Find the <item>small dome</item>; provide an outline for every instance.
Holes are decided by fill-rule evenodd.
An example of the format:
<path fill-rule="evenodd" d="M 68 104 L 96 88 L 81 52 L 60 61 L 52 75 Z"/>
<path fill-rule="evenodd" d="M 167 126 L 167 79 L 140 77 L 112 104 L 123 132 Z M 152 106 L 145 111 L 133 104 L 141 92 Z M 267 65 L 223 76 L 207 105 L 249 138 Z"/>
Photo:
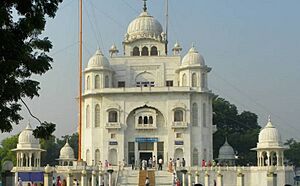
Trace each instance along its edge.
<path fill-rule="evenodd" d="M 28 124 L 26 128 L 21 132 L 18 138 L 18 146 L 22 146 L 33 147 L 39 148 L 39 139 L 35 138 L 33 134 L 33 129 L 32 129 L 30 124 Z"/>
<path fill-rule="evenodd" d="M 219 151 L 219 155 L 218 159 L 221 160 L 230 160 L 235 159 L 235 154 L 234 150 L 229 144 L 227 140 L 228 139 L 226 139 L 224 144 L 220 147 Z"/>
<path fill-rule="evenodd" d="M 144 11 L 135 19 L 130 23 L 127 29 L 127 31 L 126 38 L 127 36 L 129 40 L 137 38 L 151 38 L 160 37 L 163 31 L 161 24 L 152 16 L 149 15 L 147 11 Z"/>
<path fill-rule="evenodd" d="M 183 58 L 182 61 L 182 66 L 197 65 L 204 66 L 205 64 L 204 59 L 201 54 L 200 55 L 194 46 L 193 46 Z"/>
<path fill-rule="evenodd" d="M 69 145 L 68 140 L 67 140 L 65 145 L 61 148 L 60 153 L 59 159 L 62 160 L 75 160 L 74 153 L 74 152 L 73 148 Z"/>
<path fill-rule="evenodd" d="M 271 144 L 271 143 L 280 145 L 281 143 L 281 139 L 280 135 L 278 131 L 272 124 L 270 118 L 269 119 L 267 125 L 261 130 L 259 134 L 259 138 L 258 142 L 261 143 L 267 143 Z"/>
<path fill-rule="evenodd" d="M 98 48 L 96 52 L 91 58 L 90 58 L 88 63 L 87 68 L 92 68 L 103 67 L 107 67 L 107 69 L 110 65 L 108 60 L 102 53 Z"/>

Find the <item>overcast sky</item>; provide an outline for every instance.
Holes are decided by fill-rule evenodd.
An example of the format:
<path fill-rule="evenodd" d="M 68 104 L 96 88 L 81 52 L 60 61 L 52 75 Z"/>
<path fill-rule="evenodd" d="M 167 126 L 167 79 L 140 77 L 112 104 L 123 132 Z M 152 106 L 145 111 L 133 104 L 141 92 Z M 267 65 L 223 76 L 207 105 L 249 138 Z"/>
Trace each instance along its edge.
<path fill-rule="evenodd" d="M 240 111 L 248 110 L 259 115 L 259 125 L 265 126 L 269 114 L 271 116 L 273 123 L 280 131 L 284 139 L 292 137 L 299 140 L 300 82 L 300 23 L 300 0 L 294 0 L 285 1 L 279 0 L 253 0 L 249 1 L 231 0 L 169 0 L 169 52 L 177 39 L 183 48 L 183 56 L 194 42 L 199 52 L 204 56 L 207 65 L 213 69 L 209 76 L 209 86 L 215 94 L 225 98 L 238 107 Z M 27 101 L 33 113 L 42 120 L 51 121 L 57 124 L 57 129 L 55 133 L 58 137 L 75 132 L 77 128 L 78 109 L 75 98 L 78 94 L 78 0 L 64 0 L 59 9 L 55 19 L 48 19 L 46 30 L 44 35 L 49 37 L 53 44 L 53 48 L 50 54 L 54 59 L 53 69 L 42 76 L 33 77 L 41 82 L 40 97 Z M 114 43 L 122 51 L 122 41 L 128 25 L 142 10 L 142 0 L 84 0 L 84 6 L 83 10 L 84 22 L 83 34 L 84 42 L 83 59 L 85 67 L 90 56 L 94 54 L 98 45 L 107 56 L 109 47 Z M 164 13 L 164 0 L 148 0 L 148 12 L 159 20 L 163 26 L 165 22 Z M 1 134 L 0 139 L 19 132 L 24 128 L 29 119 L 34 127 L 38 125 L 36 121 L 28 116 L 25 110 L 21 112 L 24 119 L 18 127 L 10 134 Z"/>

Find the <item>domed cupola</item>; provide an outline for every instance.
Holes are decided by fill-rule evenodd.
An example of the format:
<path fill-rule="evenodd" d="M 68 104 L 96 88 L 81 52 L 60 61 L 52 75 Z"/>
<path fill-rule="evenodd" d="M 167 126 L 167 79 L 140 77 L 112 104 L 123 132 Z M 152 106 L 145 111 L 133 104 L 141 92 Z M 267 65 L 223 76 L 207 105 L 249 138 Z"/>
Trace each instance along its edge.
<path fill-rule="evenodd" d="M 193 66 L 197 65 L 196 66 L 200 65 L 201 66 L 205 66 L 205 62 L 204 59 L 201 54 L 200 55 L 194 46 L 192 46 L 192 47 L 188 52 L 183 58 L 182 61 L 181 66 Z"/>
<path fill-rule="evenodd" d="M 146 11 L 144 11 L 135 19 L 130 23 L 127 29 L 127 32 L 125 37 L 125 41 L 129 42 L 134 40 L 147 38 L 148 39 L 161 40 L 162 35 L 163 31 L 161 24 L 152 16 Z"/>
<path fill-rule="evenodd" d="M 277 129 L 272 125 L 271 120 L 269 117 L 267 125 L 260 131 L 258 141 L 258 147 L 264 147 L 281 146 L 282 144 L 281 137 Z"/>
<path fill-rule="evenodd" d="M 67 166 L 72 165 L 72 163 L 75 159 L 74 152 L 73 148 L 69 145 L 68 140 L 67 138 L 65 145 L 61 148 L 60 153 L 59 159 L 58 159 L 61 166 Z"/>
<path fill-rule="evenodd" d="M 234 149 L 230 145 L 227 140 L 227 137 L 225 140 L 225 143 L 221 146 L 219 150 L 219 154 L 218 159 L 220 163 L 226 162 L 226 163 L 231 165 L 234 164 L 235 158 L 235 154 Z"/>
<path fill-rule="evenodd" d="M 35 138 L 33 134 L 33 129 L 32 129 L 30 124 L 28 124 L 26 128 L 21 132 L 18 138 L 18 142 L 17 147 L 18 149 L 33 148 L 40 148 L 39 139 Z"/>
<path fill-rule="evenodd" d="M 110 64 L 108 60 L 102 53 L 100 50 L 101 49 L 97 49 L 94 55 L 90 58 L 88 62 L 87 69 L 98 68 L 110 68 Z"/>

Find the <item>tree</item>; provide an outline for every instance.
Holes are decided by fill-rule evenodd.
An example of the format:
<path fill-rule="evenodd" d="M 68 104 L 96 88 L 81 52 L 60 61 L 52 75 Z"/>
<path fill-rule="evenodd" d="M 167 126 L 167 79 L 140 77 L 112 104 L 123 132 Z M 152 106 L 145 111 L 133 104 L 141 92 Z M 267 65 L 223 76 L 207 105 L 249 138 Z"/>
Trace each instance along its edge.
<path fill-rule="evenodd" d="M 10 132 L 13 128 L 13 124 L 18 124 L 22 118 L 19 112 L 21 108 L 20 100 L 22 102 L 32 116 L 37 119 L 31 112 L 24 101 L 24 98 L 34 98 L 35 96 L 39 96 L 38 91 L 40 89 L 38 81 L 31 79 L 32 75 L 41 75 L 51 69 L 51 62 L 54 60 L 46 54 L 52 47 L 52 45 L 48 38 L 40 38 L 41 33 L 45 29 L 46 17 L 54 18 L 59 4 L 63 0 L 1 0 L 0 3 L 0 128 L 1 132 Z M 41 125 L 34 131 L 34 134 L 39 137 L 43 137 L 47 138 L 55 129 L 54 123 L 40 122 Z"/>
<path fill-rule="evenodd" d="M 219 149 L 223 144 L 226 136 L 229 142 L 237 152 L 238 157 L 239 155 L 238 163 L 244 165 L 250 163 L 255 165 L 256 159 L 256 152 L 249 150 L 256 146 L 257 141 L 260 128 L 257 121 L 257 115 L 253 113 L 248 111 L 244 111 L 239 114 L 237 107 L 229 102 L 223 98 L 216 97 L 213 102 L 213 113 L 214 111 L 213 120 L 213 124 L 217 126 L 218 131 L 213 135 L 214 158 L 217 158 Z"/>
<path fill-rule="evenodd" d="M 300 167 L 300 155 L 299 157 L 300 151 L 300 142 L 295 141 L 292 137 L 291 139 L 287 140 L 285 144 L 283 145 L 287 145 L 289 147 L 285 152 L 285 157 L 289 162 L 298 167 L 299 165 Z"/>
<path fill-rule="evenodd" d="M 18 139 L 18 135 L 14 135 L 14 136 L 9 137 L 5 139 L 1 142 L 0 153 L 0 160 L 1 158 L 0 165 L 0 173 L 1 171 L 2 165 L 5 161 L 9 160 L 16 164 L 16 153 L 11 151 L 13 149 L 17 147 Z"/>

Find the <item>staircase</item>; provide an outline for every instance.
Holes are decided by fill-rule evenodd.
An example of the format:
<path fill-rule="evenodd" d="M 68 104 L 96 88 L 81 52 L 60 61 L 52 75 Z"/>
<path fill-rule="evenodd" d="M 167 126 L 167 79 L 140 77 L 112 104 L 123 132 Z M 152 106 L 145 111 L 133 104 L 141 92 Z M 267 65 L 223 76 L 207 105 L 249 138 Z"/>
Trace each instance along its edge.
<path fill-rule="evenodd" d="M 173 184 L 173 178 L 172 173 L 171 173 L 167 171 L 156 171 L 155 174 L 155 180 L 156 178 L 155 186 L 172 186 Z"/>
<path fill-rule="evenodd" d="M 139 182 L 138 181 L 139 171 L 137 170 L 126 169 L 124 170 L 123 171 L 119 173 L 119 176 L 117 186 L 138 186 Z"/>
<path fill-rule="evenodd" d="M 137 186 L 145 186 L 145 181 L 147 176 L 148 177 L 150 182 L 150 186 L 154 186 L 156 185 L 155 182 L 155 174 L 154 170 L 148 170 L 150 171 L 144 170 L 140 170 L 139 175 L 139 185 Z"/>

